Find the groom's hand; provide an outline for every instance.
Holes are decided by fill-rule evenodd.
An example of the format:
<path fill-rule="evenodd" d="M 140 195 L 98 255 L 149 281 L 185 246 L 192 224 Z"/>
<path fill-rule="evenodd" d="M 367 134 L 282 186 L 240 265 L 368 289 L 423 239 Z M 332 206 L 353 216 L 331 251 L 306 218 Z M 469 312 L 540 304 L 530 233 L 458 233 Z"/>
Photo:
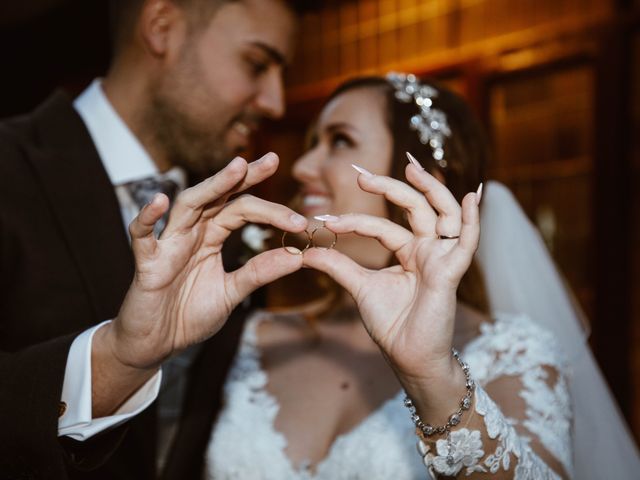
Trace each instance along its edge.
<path fill-rule="evenodd" d="M 278 157 L 274 154 L 268 154 L 250 165 L 243 158 L 236 158 L 217 174 L 178 196 L 171 212 L 167 226 L 159 240 L 154 237 L 152 229 L 168 208 L 168 198 L 160 194 L 141 211 L 130 227 L 136 270 L 134 279 L 117 318 L 95 333 L 92 354 L 94 417 L 109 414 L 156 372 L 163 360 L 191 345 L 205 340 L 219 331 L 236 305 L 257 288 L 302 267 L 302 256 L 289 254 L 282 249 L 267 251 L 253 258 L 235 272 L 224 272 L 221 253 L 223 244 L 230 233 L 249 222 L 268 224 L 285 231 L 300 232 L 307 227 L 306 219 L 286 207 L 245 194 L 230 201 L 229 197 L 262 181 L 277 171 Z"/>

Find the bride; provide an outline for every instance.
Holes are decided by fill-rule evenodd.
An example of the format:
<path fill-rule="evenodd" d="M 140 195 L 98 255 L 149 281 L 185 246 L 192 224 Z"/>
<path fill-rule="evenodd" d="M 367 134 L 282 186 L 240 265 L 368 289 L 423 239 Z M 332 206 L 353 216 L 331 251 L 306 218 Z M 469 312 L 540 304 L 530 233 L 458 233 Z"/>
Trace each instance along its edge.
<path fill-rule="evenodd" d="M 482 188 L 487 155 L 482 133 L 465 103 L 451 92 L 408 75 L 393 74 L 385 78 L 374 77 L 352 80 L 336 90 L 322 111 L 314 129 L 310 149 L 294 164 L 293 175 L 300 184 L 300 212 L 323 223 L 305 239 L 306 250 L 287 247 L 291 254 L 302 254 L 306 266 L 326 273 L 333 281 L 320 284 L 326 295 L 324 304 L 302 305 L 286 313 L 259 311 L 248 320 L 237 356 L 225 386 L 225 405 L 212 431 L 205 461 L 208 479 L 410 479 L 447 477 L 540 479 L 577 478 L 632 478 L 640 469 L 638 455 L 588 349 L 583 324 L 541 242 L 508 190 L 494 181 Z M 482 224 L 482 241 L 474 258 Z"/>

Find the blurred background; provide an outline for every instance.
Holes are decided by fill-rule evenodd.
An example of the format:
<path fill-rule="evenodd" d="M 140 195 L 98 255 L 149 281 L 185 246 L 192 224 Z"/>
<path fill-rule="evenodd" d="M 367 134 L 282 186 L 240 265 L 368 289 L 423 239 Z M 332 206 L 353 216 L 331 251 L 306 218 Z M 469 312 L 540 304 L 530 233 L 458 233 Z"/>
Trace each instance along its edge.
<path fill-rule="evenodd" d="M 333 88 L 343 79 L 358 74 L 404 71 L 437 78 L 467 98 L 487 127 L 496 155 L 489 175 L 509 185 L 540 232 L 591 322 L 591 345 L 607 379 L 638 440 L 640 430 L 640 0 L 347 0 L 321 2 L 322 8 L 303 17 L 298 54 L 288 78 L 288 110 L 286 120 L 270 123 L 254 144 L 252 155 L 274 149 L 282 158 L 281 176 L 268 182 L 261 193 L 285 203 L 296 189 L 285 173 L 303 148 L 305 129 Z M 31 0 L 0 5 L 0 118 L 30 110 L 58 86 L 77 94 L 95 77 L 101 75 L 108 65 L 109 49 L 106 1 Z"/>

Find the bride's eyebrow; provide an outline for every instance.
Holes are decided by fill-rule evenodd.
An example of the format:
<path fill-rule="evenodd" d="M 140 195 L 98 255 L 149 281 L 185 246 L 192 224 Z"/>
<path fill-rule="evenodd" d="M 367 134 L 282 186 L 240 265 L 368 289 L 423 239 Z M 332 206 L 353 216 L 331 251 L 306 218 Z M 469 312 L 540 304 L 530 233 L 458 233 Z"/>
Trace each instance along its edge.
<path fill-rule="evenodd" d="M 325 131 L 330 134 L 338 132 L 345 132 L 349 134 L 357 137 L 359 133 L 357 128 L 350 124 L 345 122 L 338 122 L 329 124 L 325 127 Z"/>

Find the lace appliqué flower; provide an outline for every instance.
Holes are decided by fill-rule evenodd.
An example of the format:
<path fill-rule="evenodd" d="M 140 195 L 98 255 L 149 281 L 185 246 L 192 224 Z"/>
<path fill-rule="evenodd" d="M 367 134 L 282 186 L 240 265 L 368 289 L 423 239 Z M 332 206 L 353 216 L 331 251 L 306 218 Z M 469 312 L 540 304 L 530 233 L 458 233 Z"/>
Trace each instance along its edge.
<path fill-rule="evenodd" d="M 453 476 L 459 473 L 464 466 L 468 475 L 475 471 L 487 471 L 478 462 L 484 455 L 480 431 L 471 431 L 465 428 L 459 430 L 451 433 L 450 438 L 450 443 L 443 439 L 436 441 L 436 456 L 430 455 L 425 456 L 424 460 L 427 467 L 431 467 L 434 471 L 447 476 Z"/>
<path fill-rule="evenodd" d="M 496 474 L 500 470 L 509 471 L 512 465 L 512 455 L 515 459 L 514 480 L 560 480 L 559 476 L 544 463 L 532 450 L 527 438 L 519 436 L 510 420 L 504 417 L 497 405 L 491 400 L 481 387 L 476 386 L 476 412 L 483 417 L 487 433 L 490 438 L 498 441 L 498 447 L 481 461 L 484 454 L 481 431 L 464 428 L 450 433 L 450 442 L 441 439 L 436 442 L 436 455 L 430 454 L 430 448 L 420 441 L 418 447 L 431 478 L 437 478 L 436 474 L 447 476 L 456 476 L 464 469 L 465 477 L 477 472 Z"/>
<path fill-rule="evenodd" d="M 267 240 L 273 236 L 273 230 L 262 228 L 253 224 L 249 224 L 241 231 L 241 238 L 245 248 L 241 255 L 240 260 L 243 265 L 254 256 L 266 250 L 267 248 Z"/>
<path fill-rule="evenodd" d="M 511 465 L 511 455 L 515 456 L 517 460 L 514 478 L 516 480 L 532 479 L 551 480 L 560 480 L 559 476 L 547 466 L 545 462 L 532 451 L 527 438 L 519 436 L 511 422 L 504 416 L 498 407 L 490 398 L 482 388 L 476 387 L 476 412 L 483 417 L 488 436 L 492 439 L 498 439 L 498 445 L 494 453 L 487 456 L 483 463 L 491 473 L 497 473 L 501 469 L 508 471 Z"/>

